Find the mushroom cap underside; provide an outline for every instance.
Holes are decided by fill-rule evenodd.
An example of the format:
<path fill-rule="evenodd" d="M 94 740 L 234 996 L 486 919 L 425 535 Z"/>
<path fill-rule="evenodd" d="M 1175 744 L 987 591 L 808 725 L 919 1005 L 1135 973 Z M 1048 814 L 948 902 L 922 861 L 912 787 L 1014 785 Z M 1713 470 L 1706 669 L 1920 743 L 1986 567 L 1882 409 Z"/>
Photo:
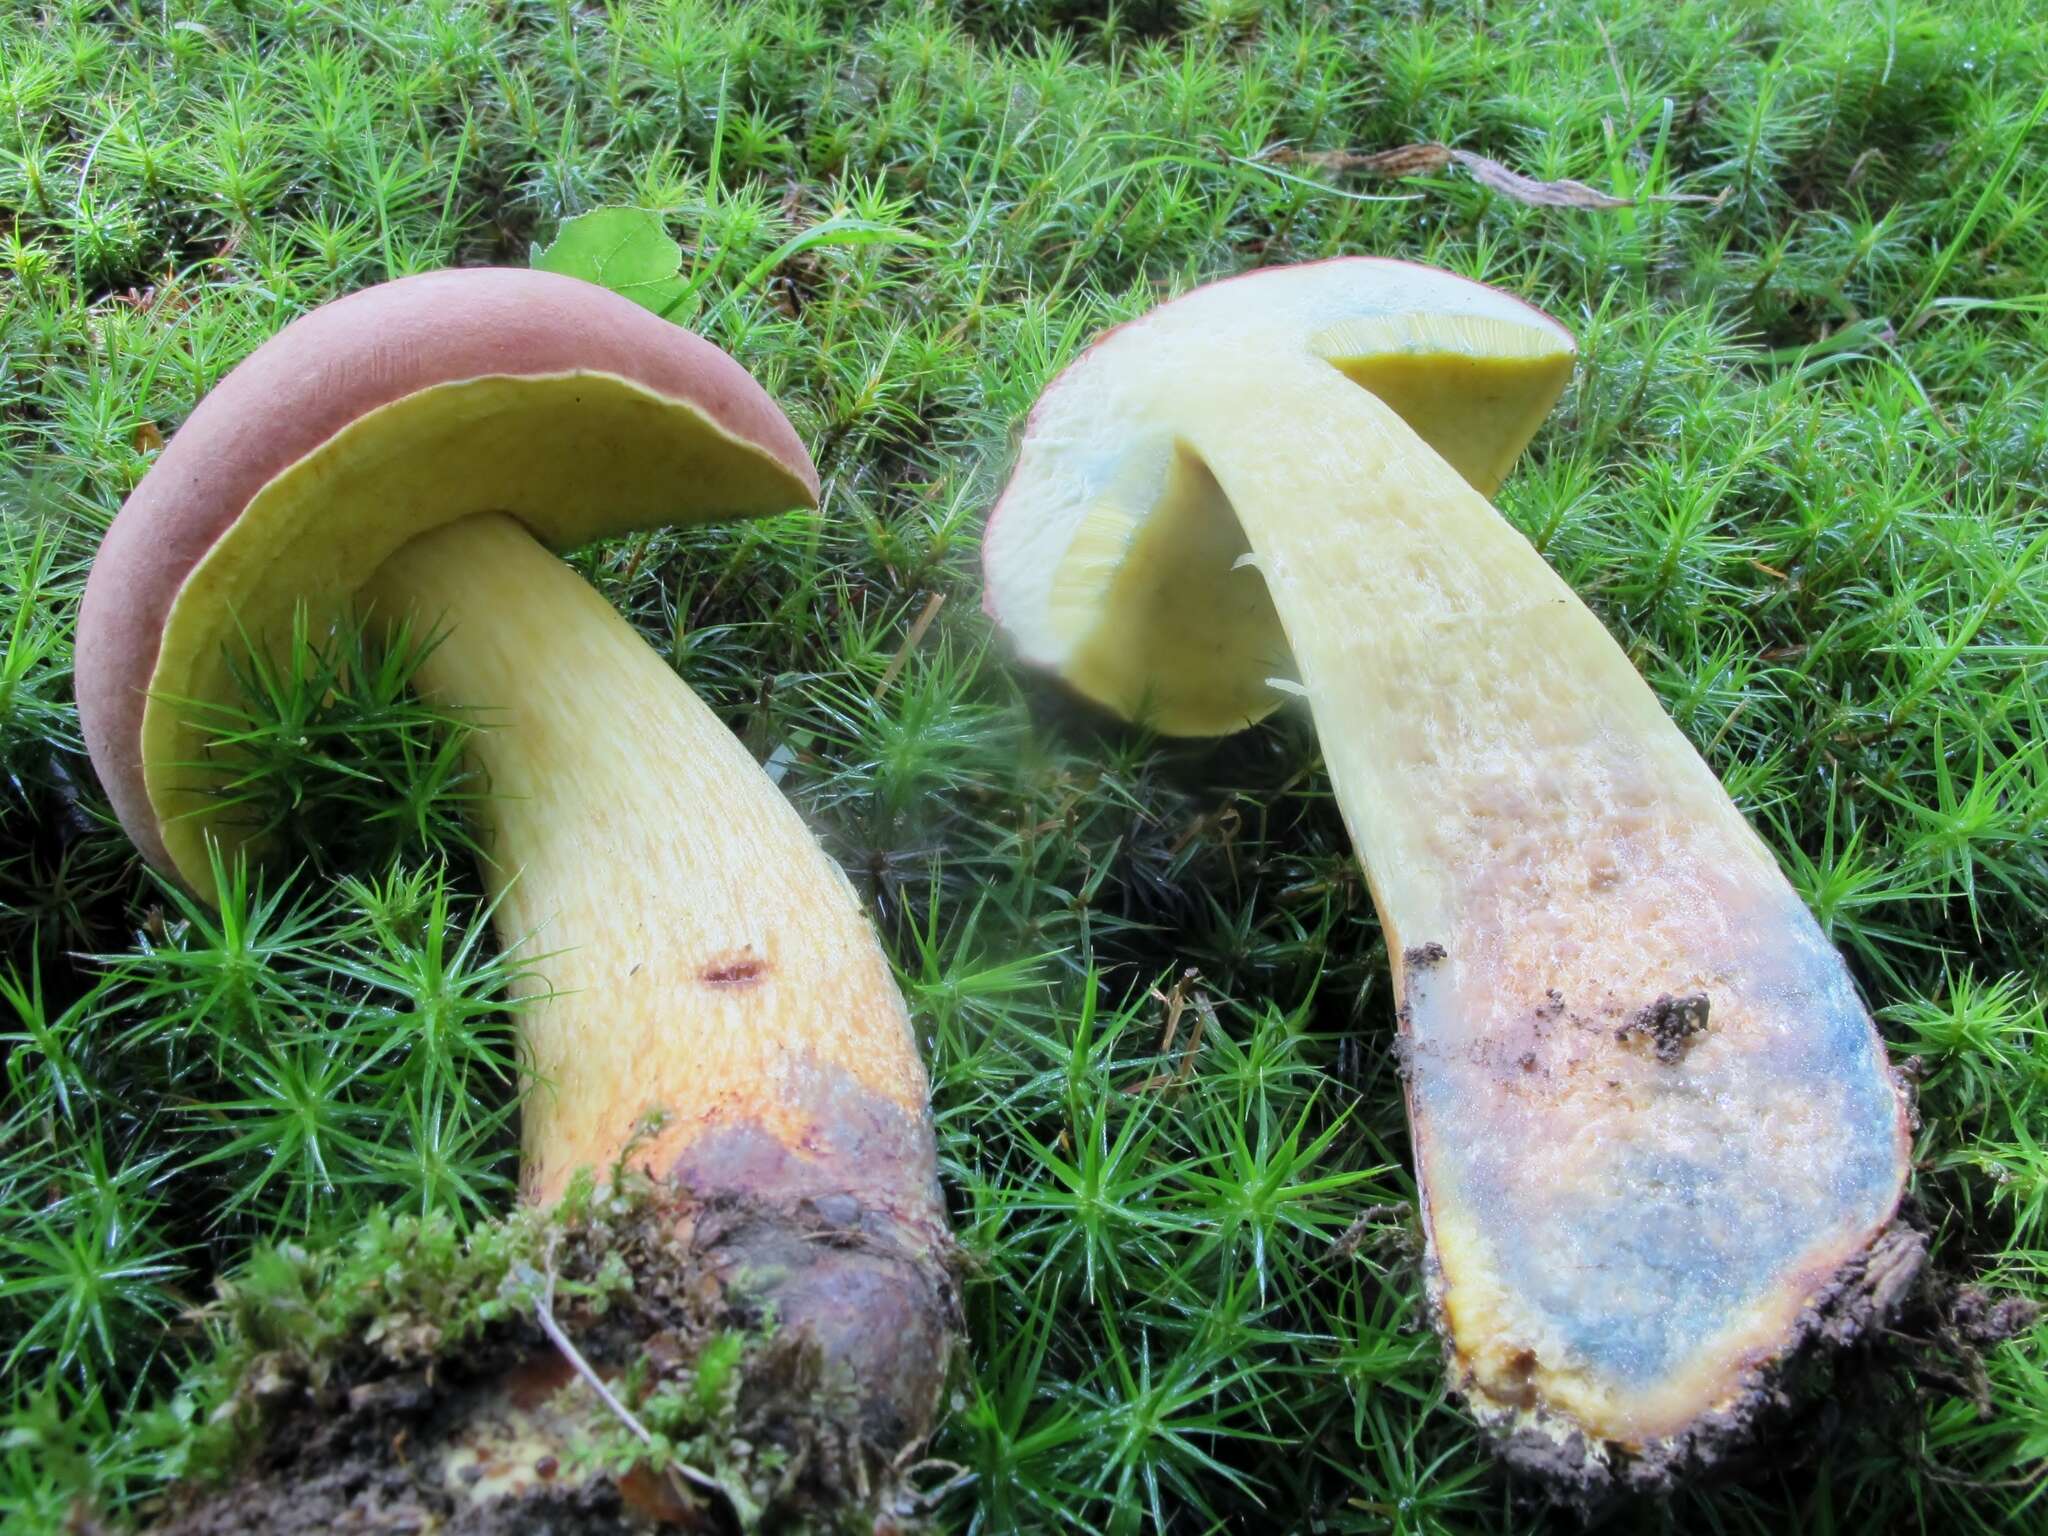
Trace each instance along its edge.
<path fill-rule="evenodd" d="M 1049 385 L 1031 415 L 1015 470 L 990 518 L 984 544 L 986 605 L 1027 662 L 1053 671 L 1082 696 L 1172 735 L 1225 735 L 1276 709 L 1290 664 L 1285 636 L 1238 522 L 1187 427 L 1185 401 L 1249 390 L 1342 388 L 1346 381 L 1375 393 L 1482 494 L 1496 489 L 1567 383 L 1576 353 L 1571 333 L 1537 309 L 1499 290 L 1411 262 L 1357 257 L 1259 270 L 1198 289 L 1102 336 Z"/>
<path fill-rule="evenodd" d="M 738 363 L 711 344 L 610 291 L 562 275 L 488 268 L 423 274 L 360 291 L 297 319 L 233 370 L 192 412 L 112 523 L 81 601 L 75 681 L 87 746 L 119 818 L 146 856 L 199 892 L 212 890 L 208 835 L 232 847 L 247 837 L 211 791 L 204 714 L 234 699 L 236 648 L 281 644 L 302 604 L 317 636 L 385 559 L 422 531 L 483 509 L 511 513 L 548 546 L 564 549 L 629 531 L 815 506 L 819 481 L 805 449 L 778 406 Z"/>

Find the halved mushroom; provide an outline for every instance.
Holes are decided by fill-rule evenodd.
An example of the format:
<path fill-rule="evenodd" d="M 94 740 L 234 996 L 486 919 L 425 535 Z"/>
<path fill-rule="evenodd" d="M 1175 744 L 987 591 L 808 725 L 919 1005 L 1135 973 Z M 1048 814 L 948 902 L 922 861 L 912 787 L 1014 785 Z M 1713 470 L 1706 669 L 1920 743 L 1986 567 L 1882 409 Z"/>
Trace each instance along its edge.
<path fill-rule="evenodd" d="M 1485 499 L 1567 381 L 1575 350 L 1562 326 L 1506 295 L 1428 268 L 1356 258 L 1264 272 L 1203 288 L 1105 336 L 1046 389 L 985 539 L 987 605 L 1023 655 L 1111 708 L 1177 734 L 1221 733 L 1304 694 L 1394 957 L 1433 1297 L 1463 1394 L 1527 1461 L 1582 1481 L 1655 1477 L 1750 1421 L 1768 1370 L 1794 1352 L 1822 1309 L 1891 1296 L 1917 1250 L 1889 1230 L 1908 1166 L 1906 1107 L 1847 971 L 1751 827 L 1596 618 Z"/>
<path fill-rule="evenodd" d="M 845 1387 L 818 1415 L 881 1465 L 931 1428 L 944 1373 L 954 1304 L 923 1071 L 890 967 L 850 885 L 743 747 L 596 592 L 548 551 L 631 530 L 815 505 L 817 475 L 788 421 L 745 371 L 713 346 L 605 290 L 557 275 L 488 268 L 411 277 L 344 298 L 295 322 L 242 363 L 192 412 L 110 529 L 84 593 L 77 648 L 77 692 L 93 761 L 126 828 L 153 862 L 210 896 L 209 839 L 234 847 L 243 833 L 214 798 L 190 701 L 231 701 L 233 647 L 287 636 L 296 604 L 322 627 L 362 595 L 447 629 L 419 680 L 448 702 L 499 707 L 472 747 L 489 778 L 484 871 L 503 938 L 548 953 L 521 1024 L 533 1088 L 524 1105 L 523 1187 L 530 1200 L 551 1201 L 580 1167 L 604 1174 L 626 1150 L 670 1192 L 699 1283 L 735 1286 L 751 1310 L 810 1337 Z M 636 1140 L 645 1114 L 667 1112 L 659 1134 Z"/>

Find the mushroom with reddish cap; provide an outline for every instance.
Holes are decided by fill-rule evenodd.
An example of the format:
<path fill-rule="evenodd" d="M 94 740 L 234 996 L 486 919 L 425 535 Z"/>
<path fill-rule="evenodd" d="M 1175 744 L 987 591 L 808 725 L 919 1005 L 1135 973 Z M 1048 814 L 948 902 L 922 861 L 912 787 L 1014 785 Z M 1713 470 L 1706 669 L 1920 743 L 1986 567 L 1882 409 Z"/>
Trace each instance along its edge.
<path fill-rule="evenodd" d="M 241 364 L 192 412 L 110 528 L 85 589 L 77 645 L 77 693 L 93 761 L 127 830 L 152 861 L 204 896 L 213 894 L 209 840 L 234 848 L 246 834 L 213 794 L 191 702 L 231 700 L 233 644 L 281 638 L 301 605 L 318 631 L 365 594 L 393 614 L 415 609 L 447 631 L 418 674 L 432 695 L 502 707 L 471 748 L 492 789 L 479 842 L 501 936 L 548 952 L 520 1021 L 531 1088 L 523 1105 L 523 1191 L 550 1202 L 579 1168 L 603 1173 L 626 1155 L 672 1195 L 693 1274 L 814 1342 L 844 1406 L 836 1432 L 883 1463 L 930 1430 L 946 1365 L 954 1305 L 923 1071 L 889 965 L 850 885 L 739 742 L 591 588 L 548 551 L 632 530 L 816 505 L 816 471 L 784 415 L 737 363 L 703 340 L 600 288 L 548 273 L 485 269 L 419 275 L 354 294 L 295 321 Z M 643 1135 L 648 1110 L 666 1112 L 659 1131 Z"/>
<path fill-rule="evenodd" d="M 1520 1459 L 1582 1484 L 1656 1482 L 1750 1425 L 1778 1368 L 1818 1326 L 1887 1305 L 1917 1262 L 1917 1237 L 1892 1224 L 1908 1164 L 1906 1105 L 1846 969 L 1749 825 L 1599 621 L 1485 499 L 1563 388 L 1576 350 L 1566 330 L 1519 300 L 1443 272 L 1381 259 L 1350 259 L 1260 272 L 1197 290 L 1102 338 L 1045 390 L 985 539 L 986 604 L 1024 656 L 1109 707 L 1175 734 L 1221 734 L 1304 696 L 1394 957 L 1409 1109 L 1429 1248 L 1429 1285 L 1459 1388 Z"/>

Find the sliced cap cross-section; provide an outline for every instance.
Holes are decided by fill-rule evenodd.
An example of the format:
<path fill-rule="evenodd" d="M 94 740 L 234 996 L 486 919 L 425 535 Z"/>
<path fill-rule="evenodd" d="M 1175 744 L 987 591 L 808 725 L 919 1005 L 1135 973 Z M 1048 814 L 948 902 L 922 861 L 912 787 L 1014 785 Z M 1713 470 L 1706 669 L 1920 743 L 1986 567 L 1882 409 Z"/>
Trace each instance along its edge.
<path fill-rule="evenodd" d="M 1199 289 L 1101 337 L 1045 391 L 1032 413 L 1015 471 L 989 521 L 985 547 L 986 605 L 1029 663 L 1052 670 L 1081 695 L 1172 735 L 1201 736 L 1236 730 L 1279 707 L 1290 669 L 1284 629 L 1247 554 L 1245 533 L 1199 454 L 1188 452 L 1175 400 L 1229 401 L 1283 390 L 1339 392 L 1348 379 L 1372 391 L 1483 494 L 1495 489 L 1569 380 L 1575 351 L 1571 334 L 1540 311 L 1499 291 L 1432 268 L 1391 260 L 1352 258 L 1256 272 Z M 1291 432 L 1263 445 L 1274 454 L 1291 451 Z"/>
<path fill-rule="evenodd" d="M 1892 1223 L 1908 1165 L 1905 1105 L 1848 972 L 1753 830 L 1599 621 L 1485 498 L 1566 381 L 1573 347 L 1563 328 L 1508 296 L 1400 264 L 1358 259 L 1263 272 L 1203 288 L 1109 334 L 1046 389 L 986 538 L 987 604 L 1024 656 L 1122 713 L 1183 734 L 1224 732 L 1275 707 L 1272 677 L 1305 699 L 1392 952 L 1434 1301 L 1464 1395 L 1517 1456 L 1573 1481 L 1654 1483 L 1749 1427 L 1773 1397 L 1769 1375 L 1819 1330 L 1838 1338 L 1894 1300 L 1917 1249 Z"/>

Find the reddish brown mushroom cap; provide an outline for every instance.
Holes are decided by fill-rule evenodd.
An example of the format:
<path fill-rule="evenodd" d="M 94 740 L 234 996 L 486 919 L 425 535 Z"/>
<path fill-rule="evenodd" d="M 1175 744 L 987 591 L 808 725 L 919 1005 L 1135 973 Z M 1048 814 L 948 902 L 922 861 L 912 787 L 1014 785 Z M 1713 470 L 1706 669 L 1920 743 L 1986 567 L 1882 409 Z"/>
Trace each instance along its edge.
<path fill-rule="evenodd" d="M 351 295 L 298 319 L 252 354 L 199 404 L 122 509 L 105 539 L 83 595 L 75 683 L 87 745 L 119 818 L 151 861 L 208 890 L 207 830 L 235 840 L 204 787 L 204 742 L 187 717 L 189 703 L 225 700 L 232 683 L 225 650 L 241 630 L 274 641 L 302 602 L 317 624 L 331 617 L 399 544 L 450 519 L 489 509 L 514 514 L 540 541 L 559 549 L 642 528 L 772 513 L 817 502 L 817 472 L 784 414 L 738 363 L 704 340 L 609 291 L 565 276 L 514 269 L 466 269 L 405 278 Z"/>

